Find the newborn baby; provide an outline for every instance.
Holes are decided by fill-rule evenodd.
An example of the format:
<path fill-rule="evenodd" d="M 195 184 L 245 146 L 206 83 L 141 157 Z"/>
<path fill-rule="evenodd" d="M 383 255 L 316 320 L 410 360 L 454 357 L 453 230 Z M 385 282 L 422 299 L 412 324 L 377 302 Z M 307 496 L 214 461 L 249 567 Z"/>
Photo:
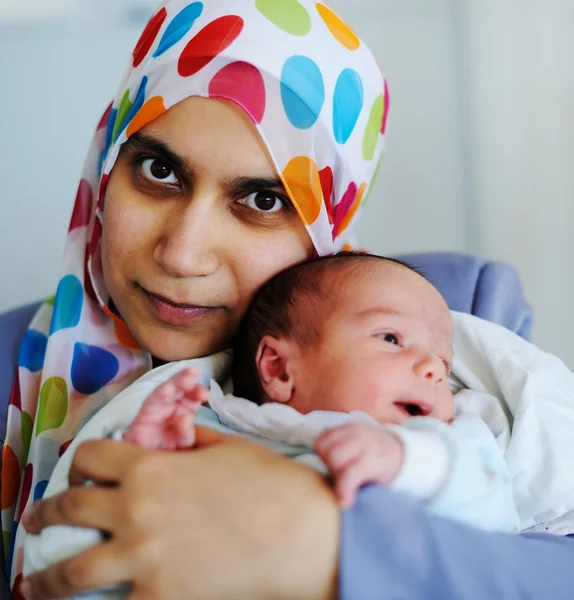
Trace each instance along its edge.
<path fill-rule="evenodd" d="M 471 489 L 481 488 L 490 503 L 496 496 L 504 507 L 505 529 L 514 529 L 515 517 L 512 505 L 504 463 L 489 429 L 478 419 L 463 416 L 453 423 L 454 405 L 448 381 L 452 358 L 452 324 L 449 309 L 441 295 L 426 279 L 407 265 L 374 255 L 344 253 L 289 268 L 264 286 L 251 304 L 236 339 L 233 378 L 235 396 L 224 398 L 217 387 L 211 393 L 197 382 L 198 372 L 189 367 L 152 391 L 137 417 L 124 433 L 122 439 L 148 448 L 179 449 L 193 446 L 193 418 L 202 403 L 209 401 L 221 421 L 236 431 L 313 447 L 334 481 L 336 491 L 343 506 L 352 504 L 357 490 L 366 483 L 391 484 L 430 500 L 440 491 L 449 489 L 449 504 L 460 493 L 468 500 L 468 493 L 457 488 L 468 486 L 468 472 L 457 483 L 453 477 L 453 454 L 472 455 L 472 460 L 463 459 L 475 479 Z M 297 415 L 308 415 L 315 423 L 300 422 Z M 299 440 L 293 440 L 293 430 L 299 429 Z M 254 406 L 237 396 L 241 396 L 260 406 Z"/>

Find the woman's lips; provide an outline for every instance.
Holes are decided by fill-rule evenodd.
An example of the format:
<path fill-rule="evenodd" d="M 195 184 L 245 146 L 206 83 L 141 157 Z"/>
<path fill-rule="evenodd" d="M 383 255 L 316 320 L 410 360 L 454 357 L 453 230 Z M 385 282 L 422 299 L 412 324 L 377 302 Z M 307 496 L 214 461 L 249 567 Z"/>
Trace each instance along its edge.
<path fill-rule="evenodd" d="M 143 291 L 157 317 L 162 321 L 170 325 L 183 326 L 197 322 L 205 318 L 222 309 L 222 307 L 211 307 L 177 304 L 168 299 L 150 292 L 142 288 Z"/>

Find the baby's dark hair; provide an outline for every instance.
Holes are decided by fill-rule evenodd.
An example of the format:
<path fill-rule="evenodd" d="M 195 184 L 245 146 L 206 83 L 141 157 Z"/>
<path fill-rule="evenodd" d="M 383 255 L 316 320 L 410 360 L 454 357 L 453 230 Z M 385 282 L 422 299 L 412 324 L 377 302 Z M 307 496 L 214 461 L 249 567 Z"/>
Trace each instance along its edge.
<path fill-rule="evenodd" d="M 241 323 L 235 339 L 232 375 L 235 395 L 260 403 L 264 393 L 256 363 L 256 353 L 261 339 L 267 335 L 277 338 L 290 338 L 305 346 L 316 343 L 320 337 L 319 323 L 325 310 L 329 310 L 328 302 L 332 293 L 332 285 L 327 288 L 325 274 L 329 275 L 329 282 L 333 284 L 333 277 L 344 286 L 345 275 L 360 265 L 373 260 L 382 260 L 400 265 L 425 277 L 418 269 L 399 260 L 362 252 L 341 252 L 336 254 L 313 259 L 290 267 L 270 279 L 255 295 Z M 302 304 L 309 299 L 324 301 L 309 303 L 306 307 Z"/>

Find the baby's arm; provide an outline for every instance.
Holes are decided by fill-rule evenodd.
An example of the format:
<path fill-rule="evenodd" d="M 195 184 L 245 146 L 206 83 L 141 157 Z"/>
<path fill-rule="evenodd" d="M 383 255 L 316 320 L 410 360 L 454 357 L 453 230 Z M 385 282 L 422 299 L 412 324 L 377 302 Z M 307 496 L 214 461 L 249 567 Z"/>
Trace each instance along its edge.
<path fill-rule="evenodd" d="M 362 486 L 368 483 L 390 484 L 400 471 L 404 457 L 404 448 L 401 439 L 388 430 L 371 424 L 361 423 L 351 423 L 328 430 L 318 438 L 315 446 L 317 453 L 335 479 L 335 490 L 339 500 L 344 507 L 352 507 L 357 492 Z"/>
<path fill-rule="evenodd" d="M 122 435 L 123 440 L 148 449 L 175 450 L 189 448 L 193 446 L 195 439 L 193 420 L 201 405 L 207 401 L 209 394 L 208 390 L 197 382 L 199 374 L 197 369 L 189 368 L 178 373 L 157 387 L 145 401 L 135 419 Z"/>
<path fill-rule="evenodd" d="M 487 529 L 507 531 L 517 531 L 519 522 L 506 465 L 494 437 L 486 425 L 476 417 L 465 414 L 449 425 L 428 417 L 411 419 L 401 426 L 378 426 L 367 424 L 350 424 L 327 431 L 318 438 L 316 445 L 317 452 L 335 477 L 336 492 L 344 506 L 353 504 L 355 494 L 361 486 L 367 483 L 380 483 L 410 493 L 426 501 L 433 512 Z"/>

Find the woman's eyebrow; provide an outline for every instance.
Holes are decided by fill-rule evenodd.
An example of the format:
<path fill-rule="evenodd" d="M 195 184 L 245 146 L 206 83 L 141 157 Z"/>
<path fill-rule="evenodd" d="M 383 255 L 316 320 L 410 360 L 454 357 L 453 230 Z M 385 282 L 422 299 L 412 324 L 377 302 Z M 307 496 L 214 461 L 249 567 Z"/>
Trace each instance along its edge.
<path fill-rule="evenodd" d="M 183 173 L 190 173 L 189 165 L 185 159 L 170 148 L 165 142 L 148 134 L 138 133 L 134 133 L 124 144 L 122 150 L 126 152 L 136 150 L 145 152 L 149 152 L 158 156 L 169 162 L 172 167 Z"/>
<path fill-rule="evenodd" d="M 240 195 L 244 193 L 251 193 L 259 191 L 276 191 L 280 193 L 287 194 L 285 187 L 281 179 L 274 177 L 238 177 L 228 181 L 225 186 L 230 195 Z"/>

